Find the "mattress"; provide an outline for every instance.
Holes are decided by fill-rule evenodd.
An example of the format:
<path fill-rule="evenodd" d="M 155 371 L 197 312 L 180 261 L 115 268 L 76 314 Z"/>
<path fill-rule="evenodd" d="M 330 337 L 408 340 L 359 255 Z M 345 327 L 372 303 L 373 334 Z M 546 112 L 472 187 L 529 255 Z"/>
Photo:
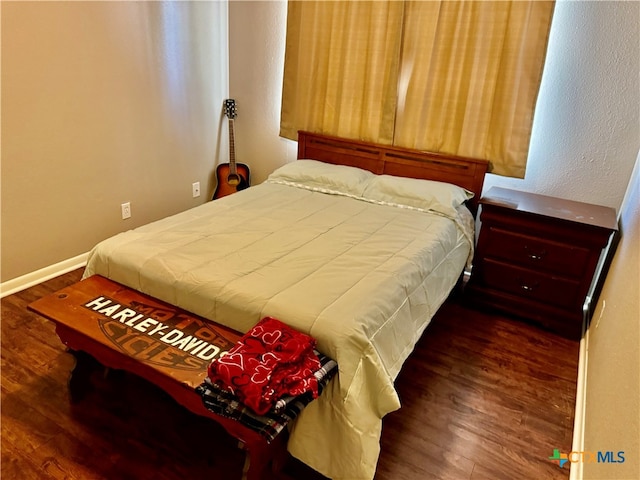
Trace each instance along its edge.
<path fill-rule="evenodd" d="M 317 349 L 339 362 L 339 372 L 319 399 L 311 403 L 293 424 L 288 448 L 293 455 L 330 478 L 371 479 L 375 474 L 383 416 L 401 407 L 393 382 L 432 317 L 454 286 L 472 252 L 473 218 L 465 208 L 454 203 L 454 209 L 426 208 L 400 197 L 392 202 L 384 188 L 382 197 L 367 189 L 373 179 L 356 171 L 358 187 L 312 182 L 285 175 L 273 175 L 266 182 L 229 196 L 115 236 L 98 244 L 91 252 L 84 276 L 98 274 L 244 333 L 262 318 L 270 315 L 317 339 Z"/>

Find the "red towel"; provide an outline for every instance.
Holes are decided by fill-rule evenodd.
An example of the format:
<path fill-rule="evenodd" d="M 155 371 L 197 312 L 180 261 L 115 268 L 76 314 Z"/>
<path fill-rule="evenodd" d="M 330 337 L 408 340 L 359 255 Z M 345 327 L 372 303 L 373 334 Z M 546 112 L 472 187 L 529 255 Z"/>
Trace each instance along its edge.
<path fill-rule="evenodd" d="M 246 405 L 262 416 L 266 414 L 280 397 L 287 395 L 297 396 L 310 391 L 315 399 L 318 395 L 318 383 L 314 374 L 322 365 L 313 350 L 316 343 L 315 339 L 293 329 L 276 319 L 266 317 L 244 335 L 228 353 L 210 364 L 208 374 L 211 381 L 232 392 Z"/>

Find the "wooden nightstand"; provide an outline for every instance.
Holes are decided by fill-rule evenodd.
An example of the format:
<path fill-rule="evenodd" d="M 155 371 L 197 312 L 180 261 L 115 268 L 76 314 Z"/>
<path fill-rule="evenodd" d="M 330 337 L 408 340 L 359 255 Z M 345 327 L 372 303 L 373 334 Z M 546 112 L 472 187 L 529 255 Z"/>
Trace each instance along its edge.
<path fill-rule="evenodd" d="M 496 308 L 533 321 L 546 328 L 573 339 L 580 339 L 584 314 L 583 308 L 600 256 L 612 233 L 618 229 L 615 209 L 494 187 L 480 201 L 481 209 L 480 218 L 482 223 L 470 280 L 467 289 L 471 299 L 475 303 Z"/>

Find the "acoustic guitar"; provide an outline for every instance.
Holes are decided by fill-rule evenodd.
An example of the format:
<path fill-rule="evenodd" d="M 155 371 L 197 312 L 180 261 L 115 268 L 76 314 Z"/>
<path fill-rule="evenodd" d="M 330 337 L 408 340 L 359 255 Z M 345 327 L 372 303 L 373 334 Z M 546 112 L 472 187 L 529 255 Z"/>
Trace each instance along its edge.
<path fill-rule="evenodd" d="M 237 109 L 234 99 L 227 99 L 224 103 L 224 112 L 228 119 L 230 158 L 228 163 L 219 164 L 216 169 L 216 175 L 217 185 L 213 196 L 213 200 L 220 198 L 247 188 L 250 186 L 250 171 L 248 166 L 242 163 L 237 163 L 235 159 L 234 128 L 234 120 L 237 115 Z"/>

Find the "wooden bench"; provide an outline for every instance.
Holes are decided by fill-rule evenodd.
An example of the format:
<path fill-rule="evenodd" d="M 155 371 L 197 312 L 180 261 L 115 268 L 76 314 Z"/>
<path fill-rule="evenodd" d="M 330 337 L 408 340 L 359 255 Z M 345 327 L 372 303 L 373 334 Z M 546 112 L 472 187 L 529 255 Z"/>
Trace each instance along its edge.
<path fill-rule="evenodd" d="M 56 323 L 56 332 L 62 342 L 69 348 L 76 358 L 76 365 L 69 377 L 69 390 L 72 401 L 79 401 L 88 386 L 90 365 L 93 359 L 108 368 L 130 372 L 152 382 L 172 396 L 177 402 L 196 414 L 213 419 L 224 427 L 227 432 L 239 441 L 246 452 L 243 479 L 258 480 L 268 478 L 279 469 L 286 457 L 286 434 L 280 434 L 270 444 L 258 433 L 233 420 L 215 414 L 206 409 L 194 388 L 202 383 L 207 374 L 207 367 L 212 360 L 231 348 L 240 337 L 240 333 L 199 317 L 102 277 L 95 275 L 34 302 L 27 307 Z"/>

